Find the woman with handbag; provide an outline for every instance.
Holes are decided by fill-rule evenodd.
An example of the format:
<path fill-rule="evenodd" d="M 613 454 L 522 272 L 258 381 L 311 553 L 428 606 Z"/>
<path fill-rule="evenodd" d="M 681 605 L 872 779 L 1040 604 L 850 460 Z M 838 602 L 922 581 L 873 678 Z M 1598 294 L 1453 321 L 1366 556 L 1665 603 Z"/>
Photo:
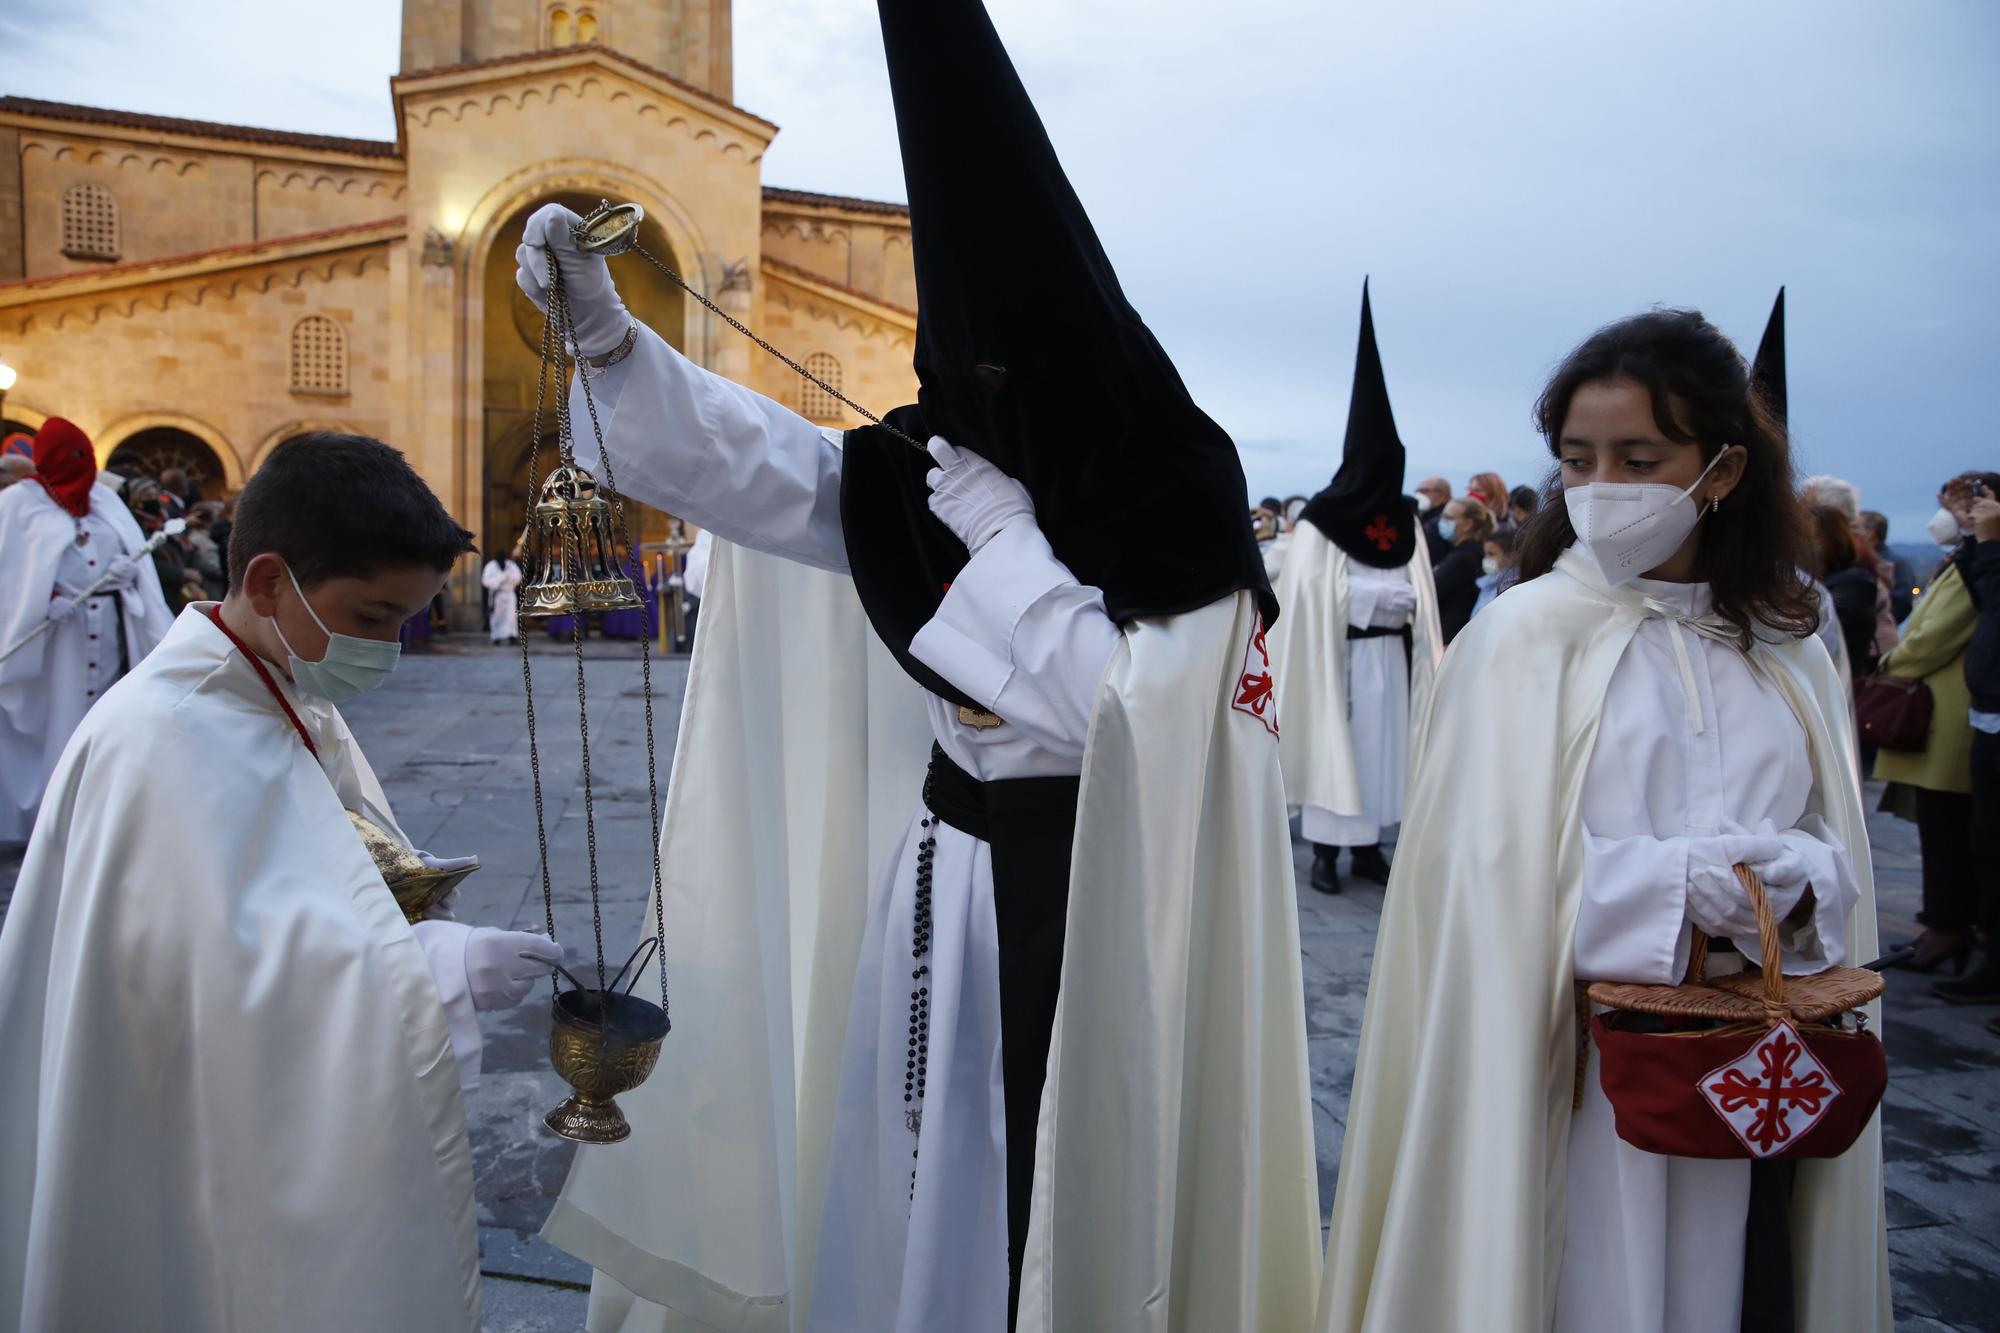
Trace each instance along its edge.
<path fill-rule="evenodd" d="M 1697 930 L 1761 957 L 1756 901 L 1735 867 L 1747 867 L 1777 918 L 1773 952 L 1789 975 L 1874 956 L 1873 891 L 1847 695 L 1814 633 L 1819 603 L 1798 568 L 1809 552 L 1783 429 L 1754 394 L 1738 350 L 1697 312 L 1658 310 L 1600 329 L 1558 368 L 1537 408 L 1564 490 L 1522 533 L 1521 582 L 1469 626 L 1442 666 L 1380 929 L 1322 1285 L 1321 1330 L 1475 1329 L 1507 1333 L 1714 1333 L 1725 1329 L 1890 1330 L 1878 1120 L 1870 1116 L 1840 1155 L 1799 1163 L 1792 1197 L 1767 1197 L 1753 1215 L 1752 1163 L 1645 1153 L 1619 1137 L 1591 1049 L 1579 1055 L 1578 983 L 1596 980 L 1674 984 L 1687 972 Z M 1491 744 L 1497 719 L 1515 779 L 1498 793 L 1456 758 L 1467 743 Z M 1501 831 L 1494 839 L 1455 837 L 1469 822 Z"/>
<path fill-rule="evenodd" d="M 1908 749 L 1881 748 L 1875 763 L 1875 776 L 1904 789 L 1889 807 L 1914 817 L 1918 832 L 1922 865 L 1923 933 L 1915 940 L 1916 955 L 1901 966 L 1927 973 L 1948 962 L 1962 975 L 1969 960 L 1977 911 L 1973 865 L 1970 698 L 1963 665 L 1979 616 L 1960 569 L 1965 545 L 1955 547 L 1916 605 L 1898 646 L 1881 658 L 1880 674 L 1893 679 L 1921 681 L 1930 698 L 1930 725 L 1922 743 Z M 1988 474 L 1971 474 L 1953 479 L 1940 491 L 1940 512 L 1932 521 L 1940 533 L 1950 524 L 1961 534 L 1969 530 L 1973 480 Z"/>

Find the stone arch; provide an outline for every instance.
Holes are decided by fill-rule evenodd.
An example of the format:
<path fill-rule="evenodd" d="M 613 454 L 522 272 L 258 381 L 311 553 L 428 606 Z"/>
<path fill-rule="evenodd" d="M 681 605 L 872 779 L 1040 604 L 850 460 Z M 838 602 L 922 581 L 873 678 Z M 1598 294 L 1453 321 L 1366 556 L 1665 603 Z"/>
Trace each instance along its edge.
<path fill-rule="evenodd" d="M 122 419 L 95 436 L 93 441 L 100 466 L 107 465 L 118 450 L 142 432 L 163 429 L 179 431 L 203 445 L 220 466 L 222 488 L 231 494 L 241 490 L 245 477 L 241 457 L 223 434 L 208 423 L 190 415 L 178 413 L 143 413 Z"/>

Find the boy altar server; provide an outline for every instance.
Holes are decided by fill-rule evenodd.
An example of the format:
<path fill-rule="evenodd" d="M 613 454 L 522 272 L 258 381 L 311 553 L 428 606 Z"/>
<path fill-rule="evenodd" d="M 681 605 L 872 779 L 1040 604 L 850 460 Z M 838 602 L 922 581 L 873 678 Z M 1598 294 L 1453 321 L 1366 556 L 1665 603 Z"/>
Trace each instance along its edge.
<path fill-rule="evenodd" d="M 461 1093 L 478 1075 L 477 1010 L 516 1004 L 561 953 L 544 937 L 431 920 L 409 925 L 346 814 L 351 809 L 401 837 L 380 786 L 333 703 L 381 683 L 398 660 L 397 627 L 428 604 L 469 539 L 395 450 L 364 437 L 312 433 L 281 444 L 243 492 L 231 544 L 228 599 L 187 606 L 160 645 L 89 712 L 55 768 L 0 939 L 0 1330 L 477 1330 L 481 1318 L 472 1166 Z"/>

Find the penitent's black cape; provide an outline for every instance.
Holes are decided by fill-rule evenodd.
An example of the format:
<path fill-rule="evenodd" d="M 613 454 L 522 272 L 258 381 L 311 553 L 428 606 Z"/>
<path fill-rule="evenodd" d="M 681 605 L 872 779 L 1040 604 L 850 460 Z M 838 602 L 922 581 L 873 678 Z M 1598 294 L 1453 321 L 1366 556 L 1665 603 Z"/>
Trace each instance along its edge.
<path fill-rule="evenodd" d="M 1168 356 L 1130 305 L 982 4 L 977 0 L 878 0 L 910 206 L 919 317 L 914 362 L 920 385 L 919 404 L 890 413 L 890 423 L 921 442 L 936 434 L 981 455 L 1027 486 L 1050 546 L 1082 583 L 1100 588 L 1115 621 L 1194 610 L 1242 588 L 1256 592 L 1268 625 L 1278 612 L 1248 520 L 1247 488 L 1235 447 L 1226 433 L 1194 404 Z M 872 624 L 913 678 L 947 700 L 973 702 L 908 655 L 909 640 L 934 614 L 946 586 L 968 559 L 964 548 L 927 510 L 929 458 L 878 426 L 848 432 L 842 482 L 842 519 L 854 582 Z"/>
<path fill-rule="evenodd" d="M 1377 568 L 1402 568 L 1416 554 L 1417 528 L 1415 513 L 1403 490 L 1407 454 L 1394 423 L 1376 339 L 1368 288 L 1364 280 L 1359 337 L 1342 460 L 1331 484 L 1308 502 L 1300 517 L 1314 524 L 1351 559 Z"/>

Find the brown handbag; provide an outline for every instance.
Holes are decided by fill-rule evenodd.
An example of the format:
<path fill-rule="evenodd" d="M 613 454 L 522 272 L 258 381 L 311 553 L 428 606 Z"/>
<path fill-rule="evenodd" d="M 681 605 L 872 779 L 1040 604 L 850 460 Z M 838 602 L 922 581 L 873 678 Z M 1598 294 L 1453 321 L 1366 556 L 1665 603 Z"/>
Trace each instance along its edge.
<path fill-rule="evenodd" d="M 1932 693 L 1927 684 L 1918 679 L 1875 674 L 1857 679 L 1854 688 L 1859 733 L 1861 742 L 1888 751 L 1922 751 L 1928 746 L 1934 707 Z"/>
<path fill-rule="evenodd" d="M 1884 992 L 1883 977 L 1868 970 L 1839 967 L 1806 977 L 1784 977 L 1776 920 L 1759 876 L 1740 864 L 1734 870 L 1757 911 L 1763 968 L 1710 979 L 1706 977 L 1708 937 L 1696 929 L 1686 980 L 1680 987 L 1599 982 L 1588 987 L 1588 999 L 1612 1010 L 1593 1019 L 1589 1036 L 1599 1045 L 1601 1086 L 1612 1105 L 1618 1137 L 1644 1151 L 1684 1157 L 1720 1159 L 1821 1158 L 1843 1154 L 1863 1132 L 1887 1088 L 1886 1053 L 1857 1010 Z"/>

